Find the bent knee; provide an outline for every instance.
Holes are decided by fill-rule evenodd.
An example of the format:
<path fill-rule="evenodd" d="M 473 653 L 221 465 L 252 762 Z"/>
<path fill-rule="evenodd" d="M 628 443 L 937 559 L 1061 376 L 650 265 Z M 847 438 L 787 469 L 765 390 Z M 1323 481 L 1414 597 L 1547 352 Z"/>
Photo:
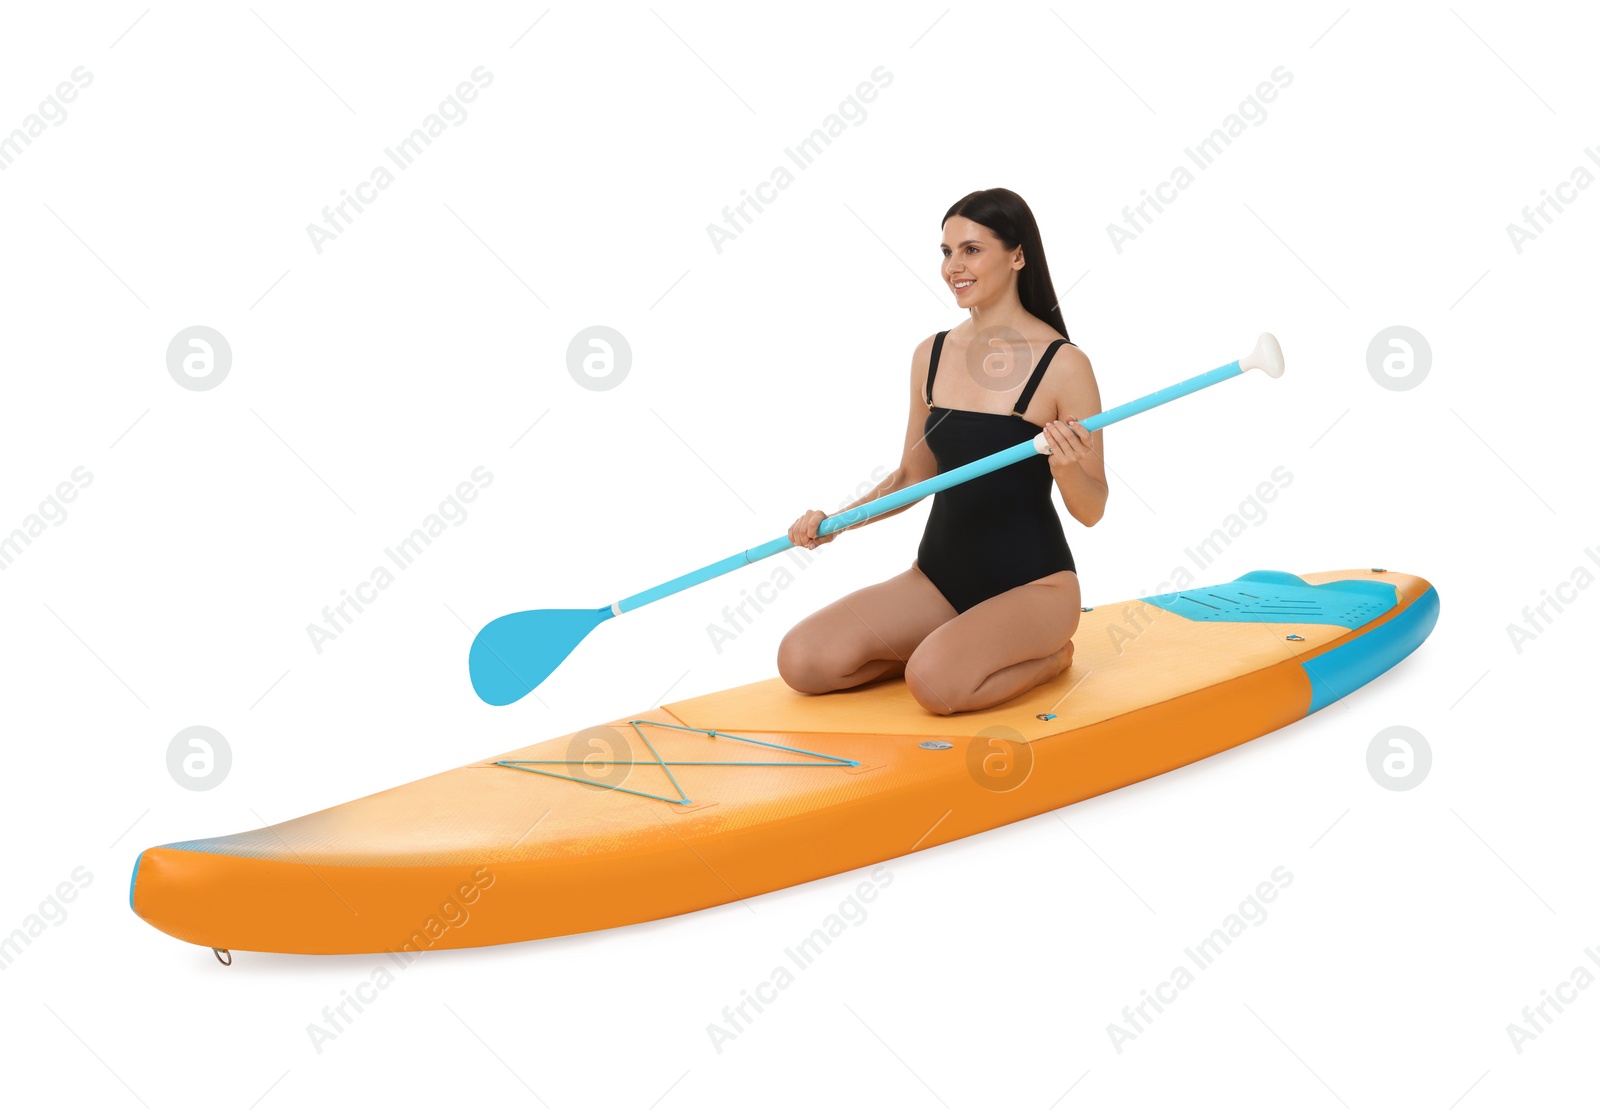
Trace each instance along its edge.
<path fill-rule="evenodd" d="M 915 652 L 906 665 L 905 680 L 909 691 L 918 704 L 931 713 L 939 715 L 950 715 L 958 712 L 957 701 L 961 694 L 960 687 L 947 668 L 944 659 L 936 655 L 920 655 Z"/>
<path fill-rule="evenodd" d="M 777 655 L 777 668 L 780 677 L 792 690 L 815 695 L 836 689 L 837 674 L 831 670 L 825 650 L 814 641 L 791 631 L 780 643 Z"/>

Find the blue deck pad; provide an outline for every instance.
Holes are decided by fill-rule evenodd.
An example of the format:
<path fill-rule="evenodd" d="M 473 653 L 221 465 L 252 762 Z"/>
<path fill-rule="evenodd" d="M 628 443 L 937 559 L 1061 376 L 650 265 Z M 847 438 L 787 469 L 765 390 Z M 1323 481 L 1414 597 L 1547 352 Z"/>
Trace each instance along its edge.
<path fill-rule="evenodd" d="M 1281 624 L 1332 624 L 1355 630 L 1394 608 L 1399 599 L 1394 585 L 1374 580 L 1350 579 L 1319 585 L 1309 584 L 1294 574 L 1278 571 L 1253 571 L 1231 582 L 1204 588 L 1196 588 L 1139 599 L 1193 621 L 1250 621 Z"/>

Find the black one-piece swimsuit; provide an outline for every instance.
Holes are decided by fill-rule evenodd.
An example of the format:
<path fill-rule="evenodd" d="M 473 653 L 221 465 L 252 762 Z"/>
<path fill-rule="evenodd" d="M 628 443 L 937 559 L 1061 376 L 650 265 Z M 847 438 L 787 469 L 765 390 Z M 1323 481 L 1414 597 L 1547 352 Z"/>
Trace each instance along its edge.
<path fill-rule="evenodd" d="M 917 565 L 958 613 L 1008 590 L 1062 570 L 1075 571 L 1075 565 L 1050 495 L 1054 484 L 1047 455 L 1036 455 L 935 494 L 917 556 Z M 932 389 L 946 332 L 938 333 L 933 344 L 925 395 L 931 411 L 925 423 L 925 437 L 941 474 L 1034 437 L 1044 428 L 1021 418 L 1057 349 L 1067 342 L 1058 339 L 1047 348 L 1009 415 L 932 406 Z"/>

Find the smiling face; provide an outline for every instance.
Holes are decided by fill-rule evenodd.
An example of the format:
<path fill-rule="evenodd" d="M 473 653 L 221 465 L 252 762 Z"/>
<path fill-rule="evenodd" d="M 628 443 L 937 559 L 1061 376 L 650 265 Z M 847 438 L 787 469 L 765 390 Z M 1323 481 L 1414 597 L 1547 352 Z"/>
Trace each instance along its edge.
<path fill-rule="evenodd" d="M 940 249 L 944 259 L 942 275 L 955 296 L 959 307 L 966 308 L 991 300 L 1008 289 L 1015 287 L 1016 273 L 1024 264 L 1021 246 L 1008 250 L 993 231 L 965 217 L 953 216 L 945 222 Z"/>

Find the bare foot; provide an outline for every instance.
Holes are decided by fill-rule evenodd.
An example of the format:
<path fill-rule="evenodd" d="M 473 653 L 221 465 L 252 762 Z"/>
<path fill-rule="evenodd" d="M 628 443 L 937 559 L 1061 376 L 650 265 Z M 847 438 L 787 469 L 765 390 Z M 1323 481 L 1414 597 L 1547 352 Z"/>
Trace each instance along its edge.
<path fill-rule="evenodd" d="M 1065 670 L 1071 665 L 1075 651 L 1074 643 L 1069 639 L 1063 648 L 1054 654 L 1059 666 L 1056 675 Z"/>

